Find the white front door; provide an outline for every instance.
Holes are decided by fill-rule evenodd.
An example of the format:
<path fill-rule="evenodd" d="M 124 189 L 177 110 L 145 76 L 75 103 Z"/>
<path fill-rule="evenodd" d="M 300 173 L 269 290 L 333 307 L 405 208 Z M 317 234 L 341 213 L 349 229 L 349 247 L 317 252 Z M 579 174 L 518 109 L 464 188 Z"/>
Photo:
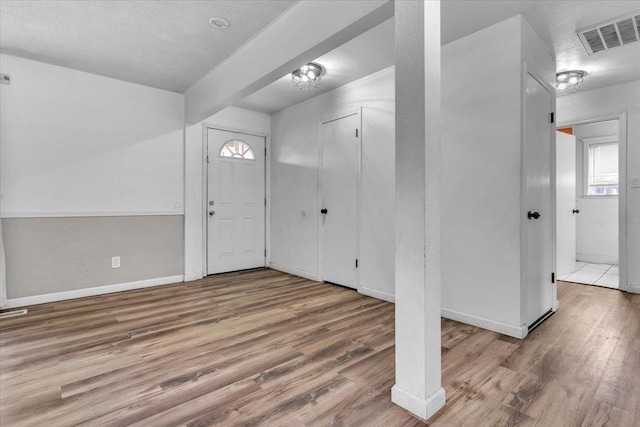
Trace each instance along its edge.
<path fill-rule="evenodd" d="M 526 72 L 525 115 L 525 165 L 526 205 L 523 219 L 526 223 L 526 301 L 525 320 L 528 327 L 553 308 L 553 286 L 552 282 L 553 262 L 553 249 L 552 236 L 553 218 L 555 214 L 552 210 L 551 185 L 552 138 L 556 131 L 550 119 L 553 108 L 553 95 L 535 78 Z"/>
<path fill-rule="evenodd" d="M 265 138 L 256 136 L 213 129 L 208 129 L 207 138 L 208 169 L 207 206 L 207 260 L 208 274 L 212 274 L 261 267 L 265 266 Z"/>
<path fill-rule="evenodd" d="M 576 213 L 576 158 L 576 137 L 563 132 L 556 132 L 556 204 L 557 218 L 556 223 L 557 271 L 558 275 L 568 274 L 576 270 Z"/>
<path fill-rule="evenodd" d="M 322 124 L 322 198 L 321 213 L 322 235 L 322 280 L 357 289 L 357 266 L 358 214 L 358 166 L 360 115 L 354 114 Z"/>

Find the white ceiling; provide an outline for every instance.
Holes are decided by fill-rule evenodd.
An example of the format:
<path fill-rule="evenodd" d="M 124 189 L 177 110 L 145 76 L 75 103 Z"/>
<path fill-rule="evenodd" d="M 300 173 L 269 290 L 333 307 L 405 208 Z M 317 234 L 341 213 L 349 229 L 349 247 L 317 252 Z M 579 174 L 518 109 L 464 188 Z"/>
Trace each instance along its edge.
<path fill-rule="evenodd" d="M 270 114 L 346 84 L 383 69 L 394 65 L 394 19 L 389 19 L 314 61 L 320 64 L 326 68 L 326 73 L 322 79 L 320 88 L 311 90 L 303 90 L 293 87 L 290 74 L 285 76 L 238 102 L 236 106 Z"/>
<path fill-rule="evenodd" d="M 522 14 L 527 22 L 556 53 L 557 72 L 576 69 L 587 71 L 587 76 L 584 81 L 583 90 L 587 90 L 640 79 L 640 42 L 588 56 L 575 32 L 585 27 L 640 10 L 640 2 L 627 0 L 573 1 L 502 1 L 444 0 L 442 4 L 442 43 L 447 43 L 518 14 Z"/>
<path fill-rule="evenodd" d="M 532 0 L 527 1 L 505 0 L 443 0 L 441 7 L 442 19 L 441 30 L 442 44 L 448 43 L 521 13 L 541 37 L 556 53 L 557 71 L 577 69 L 587 71 L 587 76 L 584 81 L 583 90 L 587 90 L 640 79 L 640 41 L 634 44 L 588 56 L 575 31 L 640 9 L 640 1 L 554 1 Z M 393 20 L 389 20 L 320 58 L 315 61 L 327 67 L 327 74 L 319 90 L 301 91 L 291 86 L 289 74 L 236 104 L 244 108 L 271 113 L 303 101 L 394 64 L 394 31 Z"/>
<path fill-rule="evenodd" d="M 190 1 L 113 1 L 109 0 L 51 1 L 23 1 L 1 0 L 0 5 L 0 52 L 177 92 L 182 92 L 253 37 L 297 1 L 296 0 Z M 231 24 L 226 30 L 215 29 L 208 22 L 213 16 L 227 19 Z"/>
<path fill-rule="evenodd" d="M 80 0 L 76 1 L 24 1 L 0 0 L 0 51 L 6 53 L 178 92 L 182 92 L 252 38 L 294 4 L 295 0 L 129 1 Z M 588 56 L 575 33 L 578 29 L 639 10 L 640 2 L 623 0 L 594 1 L 442 0 L 442 43 L 447 43 L 518 14 L 522 14 L 541 37 L 557 54 L 557 70 L 578 69 L 587 71 L 583 91 L 640 79 L 640 42 Z M 394 64 L 394 29 L 391 19 L 318 59 L 328 69 L 320 90 L 302 91 L 291 86 L 287 75 L 236 104 L 242 107 L 272 113 Z M 232 23 L 227 30 L 217 30 L 207 23 L 212 16 L 222 16 Z"/>

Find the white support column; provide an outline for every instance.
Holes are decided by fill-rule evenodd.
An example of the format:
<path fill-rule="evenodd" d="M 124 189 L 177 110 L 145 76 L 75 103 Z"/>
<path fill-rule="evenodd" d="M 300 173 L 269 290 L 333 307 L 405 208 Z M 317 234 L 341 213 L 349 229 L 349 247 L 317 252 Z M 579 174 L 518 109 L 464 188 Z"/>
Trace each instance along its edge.
<path fill-rule="evenodd" d="M 440 104 L 440 0 L 414 1 L 400 0 L 395 3 L 396 29 L 395 33 L 396 53 L 396 286 L 395 291 L 396 313 L 396 383 L 392 390 L 392 402 L 427 420 L 445 404 L 445 392 L 441 385 L 441 329 L 440 218 L 440 133 L 439 126 Z"/>

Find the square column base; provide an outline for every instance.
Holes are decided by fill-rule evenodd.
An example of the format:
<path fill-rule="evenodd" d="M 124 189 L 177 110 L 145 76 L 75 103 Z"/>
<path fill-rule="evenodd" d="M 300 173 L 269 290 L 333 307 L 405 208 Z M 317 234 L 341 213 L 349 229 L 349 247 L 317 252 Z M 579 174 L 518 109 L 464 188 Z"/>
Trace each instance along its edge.
<path fill-rule="evenodd" d="M 432 416 L 445 405 L 446 394 L 444 388 L 440 388 L 425 399 L 419 397 L 402 389 L 397 384 L 392 387 L 391 394 L 391 398 L 392 402 L 425 420 L 429 419 Z"/>

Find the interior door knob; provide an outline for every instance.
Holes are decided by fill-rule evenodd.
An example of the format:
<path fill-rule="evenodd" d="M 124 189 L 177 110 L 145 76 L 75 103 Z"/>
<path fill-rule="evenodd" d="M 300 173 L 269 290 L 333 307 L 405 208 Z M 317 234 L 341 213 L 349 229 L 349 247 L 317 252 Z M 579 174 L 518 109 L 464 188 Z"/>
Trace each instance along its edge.
<path fill-rule="evenodd" d="M 528 219 L 537 219 L 541 216 L 540 215 L 538 212 L 534 212 L 528 211 L 527 218 L 528 216 Z"/>
<path fill-rule="evenodd" d="M 580 213 L 580 210 L 576 209 L 573 209 L 573 214 L 577 214 Z"/>
<path fill-rule="evenodd" d="M 212 216 L 215 214 L 215 211 L 211 210 L 210 212 L 209 210 L 209 215 Z"/>
<path fill-rule="evenodd" d="M 328 212 L 329 211 L 325 208 L 324 208 L 322 209 L 321 210 L 321 214 L 327 214 Z"/>

